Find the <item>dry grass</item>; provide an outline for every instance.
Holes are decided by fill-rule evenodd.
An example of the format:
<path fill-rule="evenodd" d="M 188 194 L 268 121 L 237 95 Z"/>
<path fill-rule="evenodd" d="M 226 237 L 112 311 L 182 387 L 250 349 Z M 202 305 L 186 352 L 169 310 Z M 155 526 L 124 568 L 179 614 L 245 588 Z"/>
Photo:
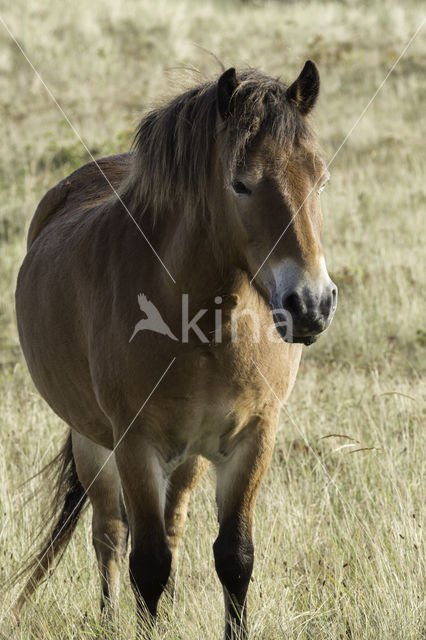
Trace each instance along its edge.
<path fill-rule="evenodd" d="M 326 220 L 324 241 L 329 267 L 340 288 L 340 307 L 328 336 L 306 351 L 298 381 L 280 429 L 274 460 L 258 499 L 255 533 L 257 553 L 249 600 L 252 640 L 292 639 L 420 640 L 424 628 L 422 522 L 424 478 L 424 420 L 421 379 L 426 346 L 424 244 L 421 234 L 425 211 L 424 119 L 426 29 L 422 30 L 332 165 L 332 182 L 322 197 Z M 148 0 L 53 3 L 41 0 L 31 6 L 21 0 L 1 7 L 1 13 L 91 150 L 97 156 L 128 149 L 136 119 L 147 106 L 191 83 L 195 74 L 181 69 L 194 66 L 203 74 L 217 74 L 216 62 L 193 43 L 214 51 L 226 64 L 254 65 L 292 81 L 306 58 L 313 58 L 321 69 L 323 91 L 314 119 L 326 159 L 331 157 L 424 15 L 421 2 L 259 2 L 255 3 Z M 14 282 L 24 251 L 25 231 L 37 201 L 49 186 L 86 160 L 85 151 L 0 24 L 0 187 L 1 191 L 0 232 L 0 386 L 1 390 L 0 523 L 1 552 L 0 583 L 17 568 L 31 541 L 31 531 L 42 509 L 37 480 L 22 488 L 21 483 L 39 469 L 57 450 L 65 428 L 35 393 L 19 350 L 13 307 Z M 211 546 L 216 535 L 213 478 L 210 474 L 194 494 L 179 568 L 178 599 L 170 622 L 159 627 L 158 638 L 194 640 L 220 638 L 222 619 L 221 591 L 215 574 Z M 57 572 L 28 605 L 20 630 L 10 631 L 6 614 L 1 628 L 6 638 L 92 638 L 98 630 L 98 587 L 87 514 Z M 133 600 L 126 575 L 121 614 L 123 639 L 132 636 Z M 12 601 L 13 592 L 2 595 L 2 619 Z"/>

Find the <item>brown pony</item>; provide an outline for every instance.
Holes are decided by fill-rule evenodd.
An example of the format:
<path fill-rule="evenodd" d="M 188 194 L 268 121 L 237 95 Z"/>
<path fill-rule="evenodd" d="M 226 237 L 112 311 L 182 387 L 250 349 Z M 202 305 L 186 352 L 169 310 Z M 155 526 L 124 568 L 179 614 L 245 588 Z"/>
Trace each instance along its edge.
<path fill-rule="evenodd" d="M 113 621 L 118 595 L 120 569 L 131 530 L 130 577 L 136 598 L 140 633 L 149 639 L 161 593 L 173 579 L 190 493 L 211 461 L 216 468 L 219 533 L 214 545 L 215 566 L 226 598 L 225 639 L 246 638 L 246 595 L 253 565 L 252 521 L 255 498 L 271 458 L 280 406 L 294 385 L 302 348 L 328 327 L 336 307 L 337 291 L 326 270 L 320 242 L 322 219 L 318 194 L 328 177 L 306 119 L 320 91 L 317 67 L 308 60 L 296 81 L 289 86 L 251 69 L 237 74 L 231 67 L 218 80 L 199 85 L 145 116 L 138 129 L 133 152 L 88 163 L 49 191 L 39 205 L 29 230 L 28 251 L 18 277 L 16 304 L 20 340 L 35 386 L 52 408 L 71 428 L 62 453 L 52 530 L 28 569 L 30 576 L 17 604 L 19 610 L 70 538 L 88 496 L 93 509 L 93 538 L 102 582 L 102 616 Z"/>

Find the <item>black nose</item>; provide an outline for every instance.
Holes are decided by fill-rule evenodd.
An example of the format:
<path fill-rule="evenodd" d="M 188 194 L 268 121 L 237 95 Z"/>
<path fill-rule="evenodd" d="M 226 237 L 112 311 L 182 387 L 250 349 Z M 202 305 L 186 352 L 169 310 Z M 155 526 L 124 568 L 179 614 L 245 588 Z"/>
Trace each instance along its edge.
<path fill-rule="evenodd" d="M 313 292 L 306 286 L 300 291 L 293 291 L 283 298 L 282 305 L 283 309 L 290 314 L 293 324 L 293 332 L 294 336 L 312 336 L 322 332 L 326 329 L 330 322 L 337 304 L 337 288 L 332 282 L 329 286 L 324 288 L 320 295 Z"/>

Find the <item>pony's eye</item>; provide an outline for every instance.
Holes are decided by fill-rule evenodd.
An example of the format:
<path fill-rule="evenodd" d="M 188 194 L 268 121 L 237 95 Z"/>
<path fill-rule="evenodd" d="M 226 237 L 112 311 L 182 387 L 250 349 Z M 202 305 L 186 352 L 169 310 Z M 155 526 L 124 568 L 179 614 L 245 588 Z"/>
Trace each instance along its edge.
<path fill-rule="evenodd" d="M 236 195 L 241 196 L 249 196 L 251 195 L 251 191 L 243 182 L 239 180 L 236 180 L 232 182 L 232 187 Z"/>
<path fill-rule="evenodd" d="M 329 175 L 328 175 L 325 180 L 322 184 L 317 191 L 317 194 L 320 195 L 321 193 L 325 188 L 330 179 Z"/>

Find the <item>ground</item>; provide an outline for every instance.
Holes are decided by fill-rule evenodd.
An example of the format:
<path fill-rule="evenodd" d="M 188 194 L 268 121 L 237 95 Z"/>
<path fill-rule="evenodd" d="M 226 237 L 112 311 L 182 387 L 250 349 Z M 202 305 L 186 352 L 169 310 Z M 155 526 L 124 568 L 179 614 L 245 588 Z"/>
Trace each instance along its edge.
<path fill-rule="evenodd" d="M 0 494 L 1 587 L 26 556 L 46 498 L 40 491 L 40 477 L 24 485 L 59 449 L 65 427 L 35 392 L 20 351 L 14 314 L 14 290 L 17 272 L 25 252 L 25 233 L 36 204 L 46 190 L 89 157 L 63 113 L 96 157 L 127 150 L 137 121 L 148 107 L 202 78 L 219 75 L 216 56 L 229 66 L 256 66 L 291 83 L 307 59 L 314 59 L 320 70 L 323 90 L 312 121 L 333 177 L 321 197 L 325 216 L 324 243 L 330 273 L 340 288 L 339 308 L 329 334 L 305 351 L 296 387 L 282 415 L 274 458 L 258 498 L 255 523 L 256 560 L 249 598 L 252 640 L 292 639 L 419 640 L 424 632 L 422 525 L 424 457 L 424 409 L 421 379 L 426 347 L 424 241 L 421 236 L 426 206 L 425 169 L 426 25 L 417 35 L 357 125 L 358 118 L 424 18 L 424 6 L 414 0 L 377 2 L 269 2 L 141 0 L 60 3 L 40 0 L 35 3 L 0 1 L 0 14 L 65 113 L 61 112 L 0 21 L 0 391 L 1 395 Z M 55 575 L 42 587 L 27 609 L 19 630 L 10 631 L 8 613 L 17 590 L 1 590 L 0 636 L 20 640 L 93 637 L 98 629 L 98 585 L 87 512 Z M 212 545 L 217 530 L 214 497 L 214 476 L 211 472 L 194 492 L 181 555 L 173 616 L 158 628 L 158 639 L 212 640 L 221 637 L 222 614 L 221 588 L 214 572 Z M 134 600 L 124 571 L 121 638 L 131 637 Z M 350 137 L 334 155 L 355 123 Z"/>

